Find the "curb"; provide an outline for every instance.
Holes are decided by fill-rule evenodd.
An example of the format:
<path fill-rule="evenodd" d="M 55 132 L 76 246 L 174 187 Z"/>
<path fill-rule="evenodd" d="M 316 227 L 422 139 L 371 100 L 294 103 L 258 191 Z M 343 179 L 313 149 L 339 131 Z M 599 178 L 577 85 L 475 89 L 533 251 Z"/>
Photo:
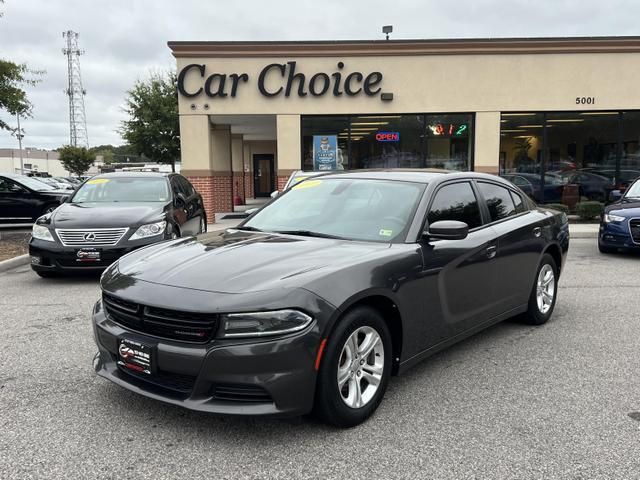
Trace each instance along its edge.
<path fill-rule="evenodd" d="M 0 261 L 0 272 L 7 271 L 25 264 L 29 264 L 30 258 L 29 254 L 24 254 L 4 261 Z"/>

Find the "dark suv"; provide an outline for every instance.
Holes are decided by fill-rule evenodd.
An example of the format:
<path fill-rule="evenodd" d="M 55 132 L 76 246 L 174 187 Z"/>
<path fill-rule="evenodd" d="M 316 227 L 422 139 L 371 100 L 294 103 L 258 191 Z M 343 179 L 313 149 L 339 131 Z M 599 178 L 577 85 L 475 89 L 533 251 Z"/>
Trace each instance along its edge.
<path fill-rule="evenodd" d="M 202 198 L 186 178 L 177 174 L 145 173 L 111 173 L 96 176 L 88 180 L 60 207 L 38 219 L 34 225 L 30 245 L 31 264 L 34 271 L 44 278 L 64 271 L 97 270 L 104 269 L 121 256 L 137 248 L 168 239 L 198 234 L 206 231 L 207 220 Z"/>

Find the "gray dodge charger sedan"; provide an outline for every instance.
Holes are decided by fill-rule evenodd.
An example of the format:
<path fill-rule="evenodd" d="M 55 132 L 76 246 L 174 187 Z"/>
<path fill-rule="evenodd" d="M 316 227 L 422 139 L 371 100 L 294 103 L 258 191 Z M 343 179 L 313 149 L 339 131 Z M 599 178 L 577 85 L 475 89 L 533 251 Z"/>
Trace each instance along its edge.
<path fill-rule="evenodd" d="M 436 352 L 502 320 L 515 316 L 532 325 L 544 324 L 551 317 L 557 298 L 557 286 L 570 242 L 566 215 L 536 206 L 520 189 L 496 176 L 467 172 L 393 170 L 338 173 L 305 180 L 276 198 L 238 226 L 221 234 L 171 240 L 131 252 L 110 266 L 101 278 L 102 296 L 93 309 L 93 327 L 98 350 L 94 367 L 99 375 L 144 396 L 199 411 L 221 414 L 295 416 L 314 412 L 324 420 L 340 427 L 355 426 L 369 417 L 381 403 L 390 378 Z"/>

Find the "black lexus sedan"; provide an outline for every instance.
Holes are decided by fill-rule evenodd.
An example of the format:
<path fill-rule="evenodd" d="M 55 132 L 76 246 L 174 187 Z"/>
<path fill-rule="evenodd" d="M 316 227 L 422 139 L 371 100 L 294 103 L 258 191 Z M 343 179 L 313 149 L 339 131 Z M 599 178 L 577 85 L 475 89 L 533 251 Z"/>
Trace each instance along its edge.
<path fill-rule="evenodd" d="M 215 235 L 164 242 L 126 255 L 104 272 L 101 280 L 102 296 L 93 309 L 94 337 L 99 350 L 93 364 L 98 374 L 125 388 L 148 397 L 195 410 L 221 414 L 295 416 L 315 411 L 323 420 L 342 427 L 354 426 L 369 417 L 380 404 L 391 375 L 398 374 L 434 353 L 504 319 L 518 315 L 529 324 L 541 325 L 551 317 L 556 302 L 558 282 L 570 241 L 566 215 L 536 206 L 513 184 L 486 173 L 391 170 L 338 173 L 307 180 L 289 189 L 234 229 Z"/>
<path fill-rule="evenodd" d="M 0 176 L 0 224 L 7 223 L 31 223 L 40 216 L 52 211 L 67 198 L 70 192 L 65 190 L 60 190 L 37 179 L 23 175 L 3 173 Z"/>
<path fill-rule="evenodd" d="M 176 174 L 148 173 L 109 173 L 96 176 L 88 180 L 58 208 L 37 219 L 33 227 L 29 249 L 32 269 L 41 277 L 50 277 L 65 272 L 102 270 L 123 255 L 141 247 L 164 240 L 206 232 L 207 221 L 201 196 L 184 176 Z"/>

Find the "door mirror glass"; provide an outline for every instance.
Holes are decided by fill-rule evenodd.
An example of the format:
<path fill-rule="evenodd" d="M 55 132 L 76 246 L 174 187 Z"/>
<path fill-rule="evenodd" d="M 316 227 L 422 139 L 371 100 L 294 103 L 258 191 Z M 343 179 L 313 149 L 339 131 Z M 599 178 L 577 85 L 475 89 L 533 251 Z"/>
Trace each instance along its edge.
<path fill-rule="evenodd" d="M 468 236 L 469 227 L 466 223 L 454 220 L 440 220 L 442 221 L 437 221 L 430 225 L 425 233 L 425 236 L 430 239 L 462 240 Z"/>
<path fill-rule="evenodd" d="M 622 193 L 621 191 L 616 189 L 617 190 L 612 190 L 609 195 L 609 201 L 611 202 L 615 202 L 621 199 L 622 195 Z"/>

